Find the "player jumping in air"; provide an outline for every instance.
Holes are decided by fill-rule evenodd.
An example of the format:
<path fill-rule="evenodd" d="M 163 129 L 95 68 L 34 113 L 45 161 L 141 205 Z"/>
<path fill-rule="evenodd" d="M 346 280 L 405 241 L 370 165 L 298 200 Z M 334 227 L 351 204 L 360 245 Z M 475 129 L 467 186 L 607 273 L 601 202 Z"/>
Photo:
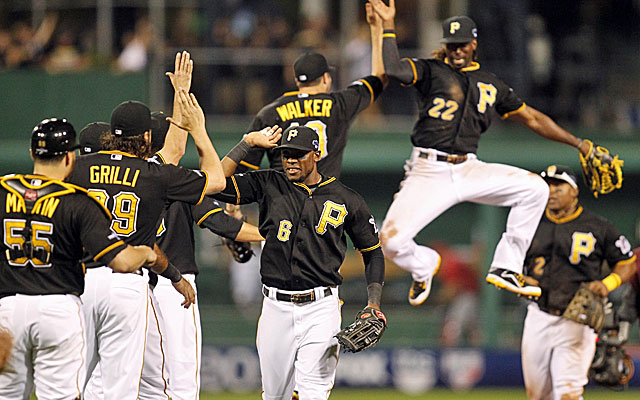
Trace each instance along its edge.
<path fill-rule="evenodd" d="M 506 229 L 498 243 L 486 281 L 497 286 L 526 296 L 540 296 L 540 287 L 522 284 L 522 268 L 525 254 L 543 212 L 548 196 L 548 187 L 540 177 L 525 170 L 511 166 L 480 161 L 476 155 L 480 136 L 497 117 L 518 122 L 544 138 L 577 147 L 586 156 L 590 146 L 560 127 L 549 117 L 524 103 L 508 85 L 491 73 L 484 71 L 476 59 L 477 39 L 478 33 L 475 23 L 467 16 L 457 16 L 444 20 L 442 46 L 428 59 L 399 59 L 394 27 L 395 1 L 391 0 L 387 6 L 382 0 L 369 0 L 373 7 L 383 20 L 383 58 L 387 74 L 405 85 L 413 86 L 417 91 L 419 116 L 411 137 L 413 151 L 405 167 L 406 175 L 388 211 L 381 230 L 381 239 L 384 253 L 400 267 L 411 272 L 413 280 L 409 294 L 409 302 L 415 306 L 422 304 L 428 297 L 433 277 L 439 268 L 440 256 L 433 249 L 419 245 L 413 240 L 418 232 L 453 205 L 466 201 L 510 208 Z"/>

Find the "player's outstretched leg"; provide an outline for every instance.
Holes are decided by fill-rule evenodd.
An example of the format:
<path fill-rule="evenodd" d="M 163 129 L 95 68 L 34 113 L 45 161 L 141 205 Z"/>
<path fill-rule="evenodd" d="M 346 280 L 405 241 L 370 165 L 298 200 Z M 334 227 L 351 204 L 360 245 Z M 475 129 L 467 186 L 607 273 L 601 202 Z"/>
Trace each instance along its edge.
<path fill-rule="evenodd" d="M 486 281 L 494 285 L 499 288 L 505 289 L 523 296 L 532 297 L 539 297 L 541 294 L 541 288 L 527 283 L 524 278 L 523 275 L 506 269 L 492 269 L 486 277 Z"/>

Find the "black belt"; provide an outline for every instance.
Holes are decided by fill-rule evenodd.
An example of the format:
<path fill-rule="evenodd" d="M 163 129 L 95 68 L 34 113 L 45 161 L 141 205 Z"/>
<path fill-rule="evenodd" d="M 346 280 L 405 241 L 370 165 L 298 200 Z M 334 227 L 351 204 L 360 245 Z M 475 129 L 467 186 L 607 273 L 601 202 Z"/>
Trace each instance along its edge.
<path fill-rule="evenodd" d="M 290 294 L 281 292 L 276 290 L 276 299 L 279 301 L 291 302 L 297 304 L 304 304 L 312 302 L 319 299 L 317 299 L 313 290 L 303 293 Z M 323 292 L 325 297 L 329 297 L 332 293 L 330 288 L 325 288 Z M 263 285 L 262 292 L 264 296 L 269 297 L 269 290 Z"/>
<path fill-rule="evenodd" d="M 445 154 L 437 154 L 436 157 L 436 161 L 449 162 L 447 163 L 458 164 L 464 162 L 467 160 L 467 155 Z M 424 152 L 420 152 L 419 157 L 427 159 L 429 159 L 429 153 Z"/>

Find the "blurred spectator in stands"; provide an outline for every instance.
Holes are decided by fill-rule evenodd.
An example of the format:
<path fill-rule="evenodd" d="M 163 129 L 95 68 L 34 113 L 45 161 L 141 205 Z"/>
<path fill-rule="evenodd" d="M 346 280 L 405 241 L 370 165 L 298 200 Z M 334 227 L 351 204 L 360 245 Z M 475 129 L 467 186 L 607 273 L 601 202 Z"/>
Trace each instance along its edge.
<path fill-rule="evenodd" d="M 474 267 L 476 255 L 472 248 L 469 255 L 464 255 L 443 241 L 436 241 L 428 245 L 441 255 L 441 264 L 437 274 L 440 287 L 437 293 L 437 299 L 446 305 L 440 336 L 440 346 L 451 347 L 466 345 L 474 346 L 480 344 L 478 321 L 478 304 L 479 278 L 478 273 Z"/>
<path fill-rule="evenodd" d="M 12 43 L 11 35 L 9 31 L 5 29 L 0 29 L 0 70 L 7 68 L 7 60 L 6 62 L 7 53 Z"/>
<path fill-rule="evenodd" d="M 58 17 L 54 12 L 46 15 L 36 31 L 25 21 L 17 21 L 12 25 L 10 30 L 11 38 L 10 42 L 5 51 L 4 58 L 4 63 L 7 68 L 23 68 L 35 65 L 39 62 L 43 54 L 45 46 L 48 44 L 57 25 Z"/>
<path fill-rule="evenodd" d="M 148 51 L 152 38 L 152 32 L 148 17 L 144 16 L 139 19 L 136 23 L 135 30 L 124 35 L 123 41 L 124 47 L 116 62 L 117 69 L 123 72 L 139 72 L 146 68 L 148 61 Z"/>
<path fill-rule="evenodd" d="M 530 101 L 538 107 L 548 112 L 552 102 L 552 99 L 549 94 L 549 87 L 551 80 L 554 67 L 553 46 L 551 38 L 546 29 L 546 25 L 544 19 L 538 14 L 532 14 L 527 17 L 526 25 L 528 33 L 527 50 L 531 75 L 531 88 Z"/>
<path fill-rule="evenodd" d="M 43 64 L 46 71 L 51 72 L 79 71 L 88 67 L 88 58 L 82 54 L 77 45 L 77 37 L 72 28 L 66 28 L 55 35 L 55 43 L 52 49 L 46 54 Z"/>

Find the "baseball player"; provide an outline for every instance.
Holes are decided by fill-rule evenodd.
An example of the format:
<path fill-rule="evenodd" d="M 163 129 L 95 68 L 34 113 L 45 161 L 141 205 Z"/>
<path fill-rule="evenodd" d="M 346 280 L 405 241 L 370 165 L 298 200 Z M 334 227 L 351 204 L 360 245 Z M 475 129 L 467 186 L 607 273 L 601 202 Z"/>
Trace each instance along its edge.
<path fill-rule="evenodd" d="M 335 335 L 340 329 L 341 320 L 338 287 L 343 280 L 339 272 L 346 250 L 346 233 L 350 236 L 356 248 L 360 249 L 364 260 L 369 306 L 379 309 L 384 273 L 384 258 L 381 251 L 374 220 L 363 199 L 356 193 L 333 178 L 318 173 L 317 163 L 321 159 L 319 134 L 307 126 L 293 126 L 284 130 L 279 147 L 284 173 L 273 170 L 254 171 L 228 177 L 226 190 L 213 196 L 220 200 L 237 204 L 259 203 L 259 230 L 266 241 L 261 257 L 260 273 L 265 297 L 258 326 L 256 343 L 259 355 L 264 399 L 290 399 L 295 386 L 301 399 L 327 399 L 333 386 L 339 347 Z M 228 157 L 234 162 L 243 158 L 241 154 L 232 154 Z"/>
<path fill-rule="evenodd" d="M 0 249 L 0 324 L 13 339 L 13 347 L 4 369 L 0 374 L 0 399 L 29 399 L 35 386 L 36 396 L 41 399 L 57 398 L 62 399 L 80 398 L 84 350 L 83 323 L 80 311 L 80 296 L 84 290 L 84 274 L 83 251 L 87 250 L 93 260 L 105 264 L 115 272 L 133 272 L 145 263 L 156 266 L 157 256 L 149 246 L 128 246 L 110 230 L 110 212 L 88 195 L 86 190 L 63 181 L 70 173 L 75 163 L 76 135 L 73 126 L 63 119 L 45 119 L 34 128 L 31 140 L 31 156 L 34 161 L 33 174 L 25 175 L 13 174 L 0 178 L 0 216 L 3 240 Z"/>
<path fill-rule="evenodd" d="M 372 61 L 371 75 L 357 80 L 343 90 L 331 92 L 332 80 L 331 70 L 324 55 L 314 52 L 304 53 L 298 57 L 293 66 L 297 91 L 287 92 L 260 110 L 250 125 L 248 132 L 255 131 L 276 125 L 285 129 L 290 126 L 304 125 L 316 130 L 319 136 L 321 159 L 318 164 L 319 172 L 326 176 L 340 177 L 343 155 L 347 142 L 347 131 L 357 115 L 375 101 L 382 91 L 387 81 L 385 76 L 381 53 L 382 42 L 381 38 L 382 26 L 381 21 L 368 5 L 366 17 L 371 18 L 372 52 Z M 273 150 L 256 147 L 251 150 L 245 159 L 241 161 L 238 171 L 257 170 L 266 151 L 271 168 L 282 172 L 281 154 Z"/>
<path fill-rule="evenodd" d="M 149 155 L 151 121 L 150 110 L 142 103 L 129 101 L 121 104 L 113 111 L 111 118 L 111 133 L 103 138 L 102 145 L 107 150 L 79 158 L 70 181 L 88 188 L 89 193 L 113 211 L 114 219 L 112 229 L 129 243 L 153 245 L 160 215 L 167 201 L 182 201 L 193 204 L 199 204 L 205 195 L 219 191 L 225 184 L 219 159 L 206 133 L 204 115 L 182 115 L 182 123 L 189 129 L 199 151 L 201 171 L 194 171 L 168 165 L 162 166 L 144 160 Z M 87 323 L 88 355 L 88 378 L 99 358 L 102 378 L 106 399 L 132 398 L 147 395 L 140 391 L 140 378 L 143 362 L 148 301 L 147 276 L 132 275 L 126 279 L 110 274 L 103 268 L 96 268 L 87 275 L 87 290 L 83 297 L 83 309 Z M 189 307 L 195 299 L 193 289 L 174 266 L 170 265 L 163 273 L 185 297 L 183 306 Z M 183 90 L 178 94 L 188 102 L 197 102 L 194 97 Z M 149 389 L 165 393 L 164 386 Z"/>
<path fill-rule="evenodd" d="M 518 122 L 544 138 L 575 146 L 586 156 L 590 146 L 560 127 L 546 115 L 523 103 L 511 88 L 493 74 L 484 71 L 476 60 L 477 32 L 475 23 L 467 16 L 456 16 L 443 21 L 443 46 L 434 52 L 431 59 L 399 59 L 394 27 L 395 1 L 390 0 L 388 7 L 382 0 L 368 0 L 383 20 L 383 58 L 387 74 L 405 85 L 413 86 L 417 91 L 419 116 L 411 137 L 413 151 L 405 166 L 405 177 L 386 215 L 381 231 L 382 246 L 386 256 L 411 273 L 413 280 L 409 293 L 409 302 L 415 306 L 422 304 L 429 294 L 433 276 L 439 267 L 440 257 L 435 250 L 417 244 L 413 239 L 419 231 L 452 206 L 465 201 L 511 208 L 505 232 L 498 243 L 486 281 L 497 286 L 527 296 L 541 295 L 538 287 L 522 284 L 522 267 L 525 254 L 544 209 L 548 195 L 548 187 L 540 177 L 522 169 L 500 164 L 486 163 L 477 159 L 476 152 L 481 135 L 497 116 Z"/>
<path fill-rule="evenodd" d="M 576 177 L 568 167 L 553 165 L 541 173 L 550 188 L 548 203 L 525 259 L 525 264 L 532 283 L 541 286 L 542 293 L 538 300 L 528 305 L 522 340 L 522 365 L 527 394 L 532 399 L 581 399 L 583 387 L 588 382 L 587 373 L 594 355 L 597 335 L 589 326 L 567 319 L 562 316 L 581 283 L 587 282 L 590 290 L 603 298 L 622 283 L 628 281 L 635 271 L 635 256 L 627 239 L 608 221 L 583 209 L 578 200 L 578 189 Z M 600 281 L 603 260 L 611 266 L 612 273 Z"/>

